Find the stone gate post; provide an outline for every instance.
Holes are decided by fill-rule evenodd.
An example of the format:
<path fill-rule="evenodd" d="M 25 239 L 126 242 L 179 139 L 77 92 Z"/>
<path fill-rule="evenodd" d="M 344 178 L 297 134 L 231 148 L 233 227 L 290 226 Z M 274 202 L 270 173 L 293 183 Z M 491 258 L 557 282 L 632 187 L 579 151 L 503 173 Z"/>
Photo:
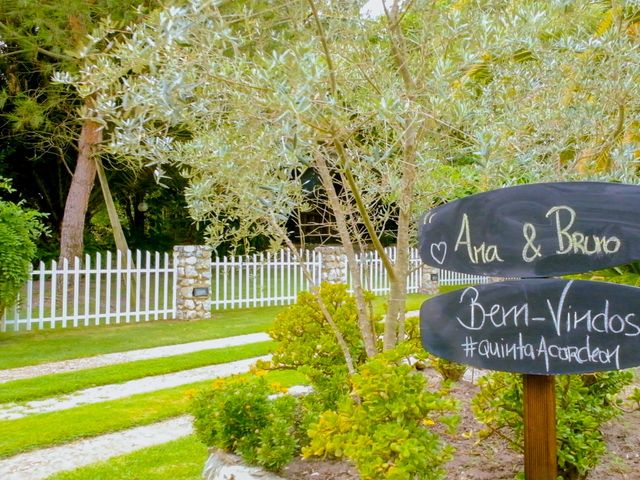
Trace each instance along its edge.
<path fill-rule="evenodd" d="M 210 319 L 211 311 L 211 247 L 205 246 L 174 246 L 174 253 L 176 265 L 175 271 L 177 276 L 176 286 L 176 309 L 175 318 L 181 320 Z"/>
<path fill-rule="evenodd" d="M 438 279 L 439 271 L 437 268 L 426 265 L 423 264 L 421 268 L 421 275 L 422 275 L 420 288 L 419 293 L 429 295 L 436 295 L 438 292 Z"/>
<path fill-rule="evenodd" d="M 348 268 L 346 255 L 342 246 L 320 246 L 315 249 L 321 256 L 321 281 L 336 284 L 342 283 L 346 284 L 348 280 L 347 273 Z"/>

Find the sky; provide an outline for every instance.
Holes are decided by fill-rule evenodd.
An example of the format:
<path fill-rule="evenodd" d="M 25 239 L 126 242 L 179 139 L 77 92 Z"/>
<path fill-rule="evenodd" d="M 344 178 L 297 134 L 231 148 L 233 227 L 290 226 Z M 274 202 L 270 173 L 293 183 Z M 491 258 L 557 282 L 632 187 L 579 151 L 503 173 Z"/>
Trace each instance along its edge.
<path fill-rule="evenodd" d="M 361 8 L 360 12 L 363 17 L 375 18 L 380 16 L 384 14 L 383 6 L 382 4 L 383 0 L 368 0 L 366 4 Z M 389 5 L 391 2 L 391 0 L 386 0 Z"/>

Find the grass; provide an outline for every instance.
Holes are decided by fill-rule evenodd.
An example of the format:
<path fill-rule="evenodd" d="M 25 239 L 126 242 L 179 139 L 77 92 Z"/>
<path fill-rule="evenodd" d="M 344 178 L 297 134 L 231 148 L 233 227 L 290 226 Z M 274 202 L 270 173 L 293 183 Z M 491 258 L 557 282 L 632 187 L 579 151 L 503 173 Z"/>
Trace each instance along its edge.
<path fill-rule="evenodd" d="M 152 478 L 158 480 L 199 480 L 207 455 L 207 448 L 199 442 L 195 436 L 189 436 L 169 443 L 140 450 L 129 454 L 116 457 L 107 461 L 52 476 L 48 480 L 123 480 Z M 407 310 L 417 310 L 426 298 L 424 295 L 413 294 L 408 296 L 407 303 Z M 273 381 L 280 381 L 289 385 L 296 383 L 305 383 L 304 378 L 289 378 L 285 377 L 285 381 L 273 379 Z M 377 298 L 375 306 L 377 313 L 382 313 L 385 308 L 383 298 Z"/>
<path fill-rule="evenodd" d="M 189 321 L 158 320 L 151 322 L 92 327 L 80 327 L 61 330 L 47 330 L 31 332 L 0 333 L 0 369 L 5 369 L 95 355 L 219 338 L 264 331 L 269 328 L 277 314 L 287 308 L 286 305 L 245 309 L 238 309 L 213 312 L 211 320 Z M 407 310 L 416 310 L 427 297 L 419 294 L 409 294 L 407 300 Z M 386 297 L 377 297 L 374 303 L 376 312 L 382 314 L 386 307 Z"/>
<path fill-rule="evenodd" d="M 82 437 L 91 437 L 142 425 L 146 425 L 183 414 L 187 412 L 192 396 L 198 389 L 211 385 L 211 380 L 188 385 L 91 405 L 82 406 L 67 410 L 30 416 L 19 419 L 0 422 L 0 458 L 14 455 L 26 451 L 69 442 Z M 296 372 L 286 371 L 268 372 L 268 380 L 287 386 L 306 382 L 305 376 Z"/>
<path fill-rule="evenodd" d="M 440 286 L 438 290 L 440 294 L 442 294 L 462 289 L 463 289 L 468 287 L 472 285 L 451 285 L 447 286 Z"/>
<path fill-rule="evenodd" d="M 177 321 L 158 321 L 145 323 L 17 333 L 0 334 L 0 369 L 121 351 L 224 337 L 268 330 L 275 316 L 287 306 L 279 306 L 214 312 L 211 320 L 191 322 Z M 62 411 L 29 416 L 21 419 L 0 422 L 0 458 L 35 449 L 66 443 L 82 437 L 91 437 L 171 418 L 188 412 L 191 397 L 196 390 L 211 385 L 211 380 Z M 11 382 L 0 386 L 0 403 L 47 397 L 97 385 L 108 384 L 262 354 L 272 348 L 272 341 L 221 350 L 200 352 L 161 359 L 148 360 L 32 379 Z M 146 478 L 195 480 L 199 477 L 207 450 L 191 436 L 167 444 L 146 449 L 105 462 L 57 475 L 54 479 L 117 479 Z M 306 379 L 298 372 L 269 372 L 269 379 L 287 385 L 306 383 Z M 407 310 L 416 310 L 427 297 L 423 295 L 411 294 L 407 300 Z M 374 306 L 377 313 L 384 313 L 386 297 L 377 297 Z"/>
<path fill-rule="evenodd" d="M 46 480 L 122 480 L 143 479 L 166 480 L 199 480 L 204 465 L 208 454 L 207 448 L 193 435 L 191 435 L 168 443 L 139 450 L 133 453 L 116 457 L 108 461 L 95 464 L 68 472 L 64 472 L 50 477 Z"/>
<path fill-rule="evenodd" d="M 91 437 L 140 425 L 145 425 L 185 413 L 189 403 L 187 392 L 195 386 L 185 386 L 172 389 L 129 397 L 125 399 L 78 407 L 74 409 L 31 416 L 15 420 L 0 422 L 0 457 L 10 456 L 21 452 L 52 445 L 64 443 L 83 437 Z M 197 386 L 204 386 L 203 382 Z"/>
<path fill-rule="evenodd" d="M 154 322 L 106 326 L 69 328 L 65 330 L 47 330 L 34 332 L 0 333 L 0 369 L 4 369 L 96 355 L 117 352 L 219 338 L 264 331 L 270 326 L 276 314 L 285 309 L 285 306 L 231 310 L 213 313 L 211 320 L 189 321 L 169 321 L 159 320 Z"/>
<path fill-rule="evenodd" d="M 208 350 L 170 357 L 138 361 L 73 372 L 49 375 L 0 384 L 0 403 L 19 402 L 50 397 L 73 392 L 82 389 L 96 386 L 112 384 L 154 375 L 158 375 L 180 371 L 198 367 L 223 363 L 267 354 L 271 352 L 276 342 L 268 341 L 251 344 L 212 350 Z"/>
<path fill-rule="evenodd" d="M 421 294 L 408 294 L 406 301 L 406 311 L 412 311 L 419 310 L 422 304 L 429 296 Z"/>

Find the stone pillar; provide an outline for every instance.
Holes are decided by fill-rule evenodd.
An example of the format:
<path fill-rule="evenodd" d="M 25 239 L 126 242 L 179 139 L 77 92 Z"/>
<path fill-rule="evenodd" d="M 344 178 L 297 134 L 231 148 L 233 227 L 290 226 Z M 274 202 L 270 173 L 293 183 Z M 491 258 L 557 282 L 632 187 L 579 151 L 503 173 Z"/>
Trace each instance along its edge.
<path fill-rule="evenodd" d="M 429 295 L 436 295 L 438 292 L 438 281 L 439 269 L 426 265 L 422 265 L 421 272 L 422 277 L 421 282 L 419 293 Z"/>
<path fill-rule="evenodd" d="M 176 264 L 175 270 L 177 275 L 176 290 L 176 308 L 175 319 L 182 320 L 209 319 L 211 312 L 211 248 L 207 246 L 174 246 L 174 256 Z"/>
<path fill-rule="evenodd" d="M 320 246 L 315 249 L 321 256 L 321 281 L 331 283 L 337 284 L 341 283 L 346 284 L 348 279 L 347 274 L 348 265 L 347 264 L 347 258 L 343 247 L 339 246 Z"/>

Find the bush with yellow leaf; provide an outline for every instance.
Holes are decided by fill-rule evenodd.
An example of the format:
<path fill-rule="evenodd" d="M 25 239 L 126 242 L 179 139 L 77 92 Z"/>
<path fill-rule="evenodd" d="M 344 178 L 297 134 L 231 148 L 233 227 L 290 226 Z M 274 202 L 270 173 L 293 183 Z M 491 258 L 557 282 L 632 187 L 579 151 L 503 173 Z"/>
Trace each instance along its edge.
<path fill-rule="evenodd" d="M 284 388 L 280 385 L 269 385 L 264 376 L 234 378 L 215 383 L 211 389 L 201 391 L 195 398 L 192 404 L 191 411 L 194 417 L 194 424 L 198 438 L 208 446 L 213 446 L 239 455 L 248 463 L 260 465 L 270 470 L 278 470 L 290 461 L 298 454 L 300 446 L 300 400 L 288 395 L 272 396 L 273 393 L 282 393 Z"/>
<path fill-rule="evenodd" d="M 331 456 L 348 458 L 355 463 L 362 480 L 398 480 L 413 479 L 432 480 L 444 478 L 443 464 L 451 458 L 452 448 L 444 443 L 439 430 L 455 428 L 459 418 L 454 414 L 458 403 L 444 391 L 430 391 L 427 387 L 426 378 L 403 361 L 411 352 L 401 346 L 377 356 L 361 366 L 358 373 L 351 378 L 352 395 L 340 401 L 337 410 L 324 412 L 316 423 L 309 428 L 310 444 L 302 450 L 306 456 Z"/>
<path fill-rule="evenodd" d="M 326 409 L 334 408 L 338 399 L 349 393 L 348 374 L 344 358 L 335 336 L 319 308 L 317 298 L 309 292 L 301 292 L 298 296 L 297 302 L 278 315 L 269 334 L 279 344 L 273 354 L 272 364 L 285 368 L 298 369 L 305 374 L 314 388 L 313 400 L 306 402 L 310 408 L 318 413 Z M 336 324 L 347 344 L 355 365 L 362 364 L 367 358 L 357 323 L 357 309 L 355 299 L 348 291 L 348 285 L 323 283 L 320 288 L 320 296 Z M 369 294 L 368 301 L 372 298 Z"/>

